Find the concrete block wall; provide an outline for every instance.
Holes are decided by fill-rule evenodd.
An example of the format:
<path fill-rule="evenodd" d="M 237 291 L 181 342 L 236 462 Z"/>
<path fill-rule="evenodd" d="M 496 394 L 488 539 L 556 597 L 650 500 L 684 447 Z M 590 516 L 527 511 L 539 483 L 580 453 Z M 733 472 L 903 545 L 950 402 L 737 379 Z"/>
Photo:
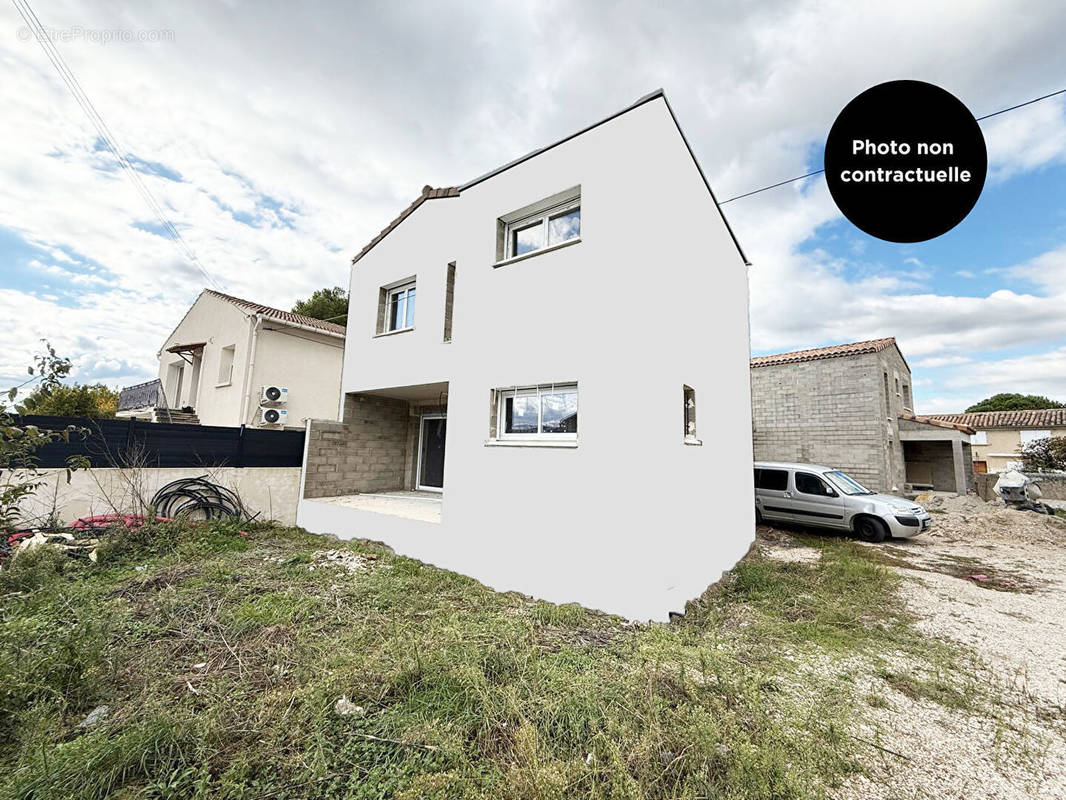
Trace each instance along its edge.
<path fill-rule="evenodd" d="M 928 471 L 934 490 L 966 493 L 966 487 L 958 488 L 956 484 L 952 445 L 951 441 L 907 441 L 905 445 L 907 463 L 912 465 L 912 478 L 917 468 L 923 468 L 916 474 L 923 474 Z M 966 464 L 969 469 L 970 463 L 967 459 Z"/>
<path fill-rule="evenodd" d="M 880 366 L 877 353 L 760 367 L 751 369 L 754 453 L 756 460 L 809 462 L 840 468 L 872 489 L 886 490 L 894 485 L 887 466 L 893 456 L 885 451 L 890 447 L 883 407 Z"/>
<path fill-rule="evenodd" d="M 345 400 L 343 422 L 312 421 L 309 432 L 304 496 L 310 498 L 369 492 L 392 491 L 407 488 L 410 465 L 408 455 L 410 431 L 409 403 L 403 400 L 360 394 L 349 394 Z"/>

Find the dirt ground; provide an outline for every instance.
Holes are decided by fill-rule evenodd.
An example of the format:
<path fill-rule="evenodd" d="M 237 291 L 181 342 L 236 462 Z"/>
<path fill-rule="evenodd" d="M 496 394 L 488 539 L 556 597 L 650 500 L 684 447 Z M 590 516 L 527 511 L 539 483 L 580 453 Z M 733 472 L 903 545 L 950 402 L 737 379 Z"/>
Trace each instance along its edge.
<path fill-rule="evenodd" d="M 833 795 L 840 800 L 891 798 L 1066 798 L 1066 519 L 1009 510 L 977 498 L 932 496 L 918 499 L 935 515 L 935 529 L 916 538 L 863 546 L 904 577 L 901 596 L 923 634 L 956 643 L 973 656 L 964 676 L 952 675 L 951 680 L 972 686 L 973 695 L 993 700 L 967 704 L 939 702 L 887 686 L 883 678 L 883 665 L 858 665 L 855 676 L 861 695 L 878 698 L 865 709 L 865 725 L 856 733 L 893 751 L 877 750 L 862 764 L 867 773 L 854 776 Z M 793 561 L 819 557 L 815 548 L 782 547 L 772 542 L 763 545 L 774 555 Z M 893 671 L 904 672 L 908 664 L 893 664 Z"/>

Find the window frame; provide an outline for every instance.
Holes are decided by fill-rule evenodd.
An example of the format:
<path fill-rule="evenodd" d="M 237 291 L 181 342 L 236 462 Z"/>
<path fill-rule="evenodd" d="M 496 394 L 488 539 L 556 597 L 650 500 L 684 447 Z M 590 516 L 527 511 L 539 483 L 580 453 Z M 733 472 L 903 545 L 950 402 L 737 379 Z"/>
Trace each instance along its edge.
<path fill-rule="evenodd" d="M 543 402 L 539 400 L 543 395 L 556 393 L 560 390 L 571 389 L 578 399 L 578 414 L 580 405 L 578 383 L 574 381 L 562 382 L 496 389 L 496 440 L 501 441 L 571 442 L 577 442 L 578 432 L 543 432 Z M 537 433 L 506 433 L 506 402 L 507 398 L 527 397 L 534 396 L 538 397 L 537 410 Z"/>
<path fill-rule="evenodd" d="M 236 343 L 220 348 L 219 370 L 215 387 L 221 388 L 232 384 L 234 365 L 235 365 Z M 223 372 L 222 368 L 225 361 L 226 352 L 230 354 L 227 375 L 223 377 Z"/>
<path fill-rule="evenodd" d="M 580 214 L 582 205 L 581 185 L 579 184 L 497 218 L 497 236 L 496 265 L 514 262 L 581 242 L 582 232 Z M 576 235 L 555 243 L 550 243 L 550 227 L 553 220 L 571 213 L 578 212 L 578 230 Z M 516 253 L 515 236 L 517 232 L 540 225 L 541 246 L 523 253 Z"/>
<path fill-rule="evenodd" d="M 411 280 L 385 288 L 385 300 L 383 333 L 387 334 L 410 330 L 415 327 L 414 316 L 414 310 L 410 314 L 410 324 L 407 324 L 409 313 L 410 292 L 417 290 L 417 280 Z M 394 297 L 403 296 L 403 312 L 402 319 L 404 324 L 391 328 Z M 414 299 L 417 303 L 417 293 Z"/>
<path fill-rule="evenodd" d="M 839 497 L 840 493 L 832 487 L 819 475 L 805 471 L 798 470 L 794 473 L 793 482 L 796 493 L 812 497 L 830 498 Z M 812 478 L 820 484 L 826 491 L 820 494 L 804 491 L 799 486 L 799 479 L 801 476 L 805 478 Z"/>

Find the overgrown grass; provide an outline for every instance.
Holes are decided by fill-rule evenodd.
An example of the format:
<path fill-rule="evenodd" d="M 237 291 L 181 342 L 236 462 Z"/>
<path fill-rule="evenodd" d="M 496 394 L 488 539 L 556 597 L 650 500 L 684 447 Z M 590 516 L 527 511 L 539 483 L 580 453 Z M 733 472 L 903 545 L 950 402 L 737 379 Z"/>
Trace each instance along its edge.
<path fill-rule="evenodd" d="M 750 555 L 724 583 L 693 604 L 680 624 L 637 626 L 572 605 L 559 606 L 492 591 L 472 580 L 395 555 L 369 542 L 341 543 L 292 529 L 161 525 L 110 535 L 97 565 L 70 561 L 46 549 L 18 557 L 0 576 L 3 611 L 0 640 L 0 798 L 570 798 L 815 798 L 855 767 L 854 688 L 846 669 L 811 678 L 796 666 L 807 657 L 826 662 L 891 651 L 926 659 L 932 651 L 897 606 L 894 574 L 848 542 L 823 542 L 818 564 L 793 564 Z M 886 685 L 953 704 L 959 699 L 949 688 L 892 674 Z M 331 548 L 367 555 L 366 569 L 352 574 L 314 559 L 317 551 Z M 107 705 L 95 727 L 81 724 L 91 710 Z M 335 713 L 340 697 L 348 698 L 350 714 Z"/>

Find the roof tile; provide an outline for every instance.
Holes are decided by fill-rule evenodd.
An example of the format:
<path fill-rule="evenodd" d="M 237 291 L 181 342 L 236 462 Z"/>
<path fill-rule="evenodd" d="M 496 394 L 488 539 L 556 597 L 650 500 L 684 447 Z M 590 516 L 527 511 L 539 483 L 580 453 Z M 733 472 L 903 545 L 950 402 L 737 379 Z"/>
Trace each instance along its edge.
<path fill-rule="evenodd" d="M 327 334 L 345 336 L 345 326 L 304 315 L 282 310 L 232 296 L 210 289 L 204 289 L 205 292 L 275 321 L 284 324 L 295 324 L 317 329 Z"/>
<path fill-rule="evenodd" d="M 896 341 L 894 337 L 836 345 L 826 347 L 755 357 L 750 360 L 750 366 L 753 368 L 810 361 L 869 353 L 879 352 L 895 345 Z"/>
<path fill-rule="evenodd" d="M 930 418 L 947 422 L 963 424 L 978 429 L 1003 428 L 1041 428 L 1066 427 L 1066 409 L 1040 409 L 1038 410 L 1016 410 L 932 415 Z"/>

